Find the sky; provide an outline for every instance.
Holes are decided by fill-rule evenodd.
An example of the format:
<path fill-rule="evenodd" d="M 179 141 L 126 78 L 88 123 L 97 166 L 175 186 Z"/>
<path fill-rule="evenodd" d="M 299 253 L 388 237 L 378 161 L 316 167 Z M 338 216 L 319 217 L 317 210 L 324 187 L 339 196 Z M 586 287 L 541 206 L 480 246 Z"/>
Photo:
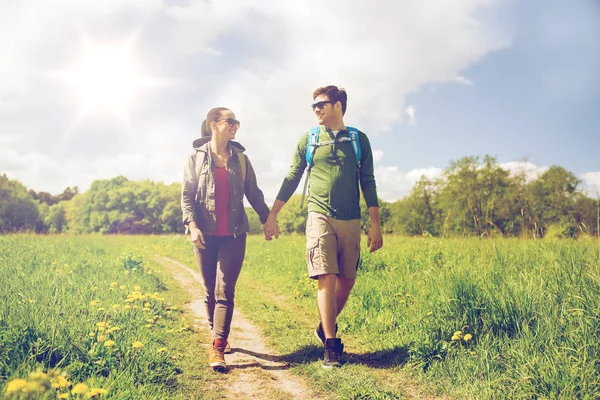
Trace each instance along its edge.
<path fill-rule="evenodd" d="M 600 190 L 600 2 L 589 0 L 560 1 L 556 0 L 377 0 L 290 0 L 270 1 L 248 0 L 92 0 L 20 1 L 0 0 L 0 172 L 32 189 L 59 195 L 68 185 L 86 191 L 94 180 L 124 175 L 131 180 L 152 180 L 170 184 L 181 180 L 184 162 L 208 110 L 219 105 L 231 108 L 242 123 L 235 139 L 243 144 L 268 202 L 272 202 L 290 165 L 292 153 L 301 134 L 317 122 L 310 108 L 314 88 L 331 84 L 347 89 L 348 107 L 344 121 L 368 134 L 375 157 L 375 172 L 380 198 L 390 202 L 407 195 L 421 175 L 437 178 L 451 161 L 466 156 L 492 155 L 510 171 L 526 170 L 532 180 L 552 165 L 560 165 L 577 175 L 589 196 Z"/>

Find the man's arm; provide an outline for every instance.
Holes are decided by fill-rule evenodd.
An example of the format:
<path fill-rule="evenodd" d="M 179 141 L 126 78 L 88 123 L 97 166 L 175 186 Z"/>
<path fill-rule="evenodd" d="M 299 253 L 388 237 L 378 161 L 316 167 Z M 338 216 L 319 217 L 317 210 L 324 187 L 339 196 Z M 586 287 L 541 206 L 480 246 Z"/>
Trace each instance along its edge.
<path fill-rule="evenodd" d="M 369 211 L 371 222 L 371 227 L 368 233 L 367 240 L 367 245 L 370 249 L 370 253 L 376 251 L 383 246 L 383 240 L 381 230 L 379 207 L 369 207 Z"/>
<path fill-rule="evenodd" d="M 374 161 L 371 146 L 367 136 L 363 134 L 360 138 L 361 142 L 361 148 L 363 156 L 361 161 L 360 176 L 360 182 L 364 197 L 369 211 L 371 222 L 371 227 L 368 234 L 367 244 L 371 252 L 376 251 L 382 247 L 383 241 L 381 231 L 381 226 L 379 208 L 374 171 Z"/>
<path fill-rule="evenodd" d="M 276 217 L 297 188 L 303 173 L 307 166 L 305 157 L 308 137 L 308 132 L 300 138 L 292 159 L 292 164 L 282 184 L 278 194 L 264 226 L 265 239 L 270 241 L 274 235 L 277 239 L 279 235 L 279 229 L 276 221 Z"/>

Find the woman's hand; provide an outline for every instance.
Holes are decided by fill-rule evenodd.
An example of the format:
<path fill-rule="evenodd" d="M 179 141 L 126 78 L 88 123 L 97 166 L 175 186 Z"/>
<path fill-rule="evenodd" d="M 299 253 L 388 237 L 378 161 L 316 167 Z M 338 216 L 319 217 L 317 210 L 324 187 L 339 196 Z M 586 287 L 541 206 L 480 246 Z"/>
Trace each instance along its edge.
<path fill-rule="evenodd" d="M 193 244 L 195 246 L 200 249 L 205 249 L 204 244 L 205 246 L 205 241 L 202 232 L 196 227 L 190 227 L 190 237 Z"/>
<path fill-rule="evenodd" d="M 274 216 L 269 215 L 265 224 L 263 228 L 266 241 L 267 240 L 271 240 L 274 235 L 277 240 L 278 238 L 280 233 L 278 225 Z"/>

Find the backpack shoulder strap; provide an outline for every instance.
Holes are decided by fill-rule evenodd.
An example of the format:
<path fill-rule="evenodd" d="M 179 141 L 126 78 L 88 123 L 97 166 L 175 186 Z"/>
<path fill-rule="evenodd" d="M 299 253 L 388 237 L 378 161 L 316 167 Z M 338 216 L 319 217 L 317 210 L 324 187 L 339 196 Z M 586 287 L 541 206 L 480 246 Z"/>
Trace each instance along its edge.
<path fill-rule="evenodd" d="M 237 153 L 241 169 L 242 179 L 242 183 L 243 181 L 245 185 L 246 175 L 246 167 L 247 167 L 246 163 L 246 159 L 245 155 L 241 152 L 239 152 Z"/>
<path fill-rule="evenodd" d="M 353 127 L 348 126 L 345 128 L 347 128 L 351 142 L 352 147 L 355 154 L 357 165 L 360 170 L 361 165 L 362 155 L 362 150 L 360 144 L 359 133 L 357 129 Z"/>
<path fill-rule="evenodd" d="M 315 151 L 318 141 L 320 129 L 320 126 L 317 126 L 310 129 L 308 133 L 306 153 L 306 161 L 309 171 L 313 164 L 313 159 Z"/>

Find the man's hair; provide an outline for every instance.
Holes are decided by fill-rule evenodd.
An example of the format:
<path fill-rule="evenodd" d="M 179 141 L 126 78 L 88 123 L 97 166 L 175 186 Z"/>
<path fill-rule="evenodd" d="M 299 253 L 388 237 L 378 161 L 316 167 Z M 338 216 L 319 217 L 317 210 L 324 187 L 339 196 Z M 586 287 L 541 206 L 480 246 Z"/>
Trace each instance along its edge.
<path fill-rule="evenodd" d="M 222 111 L 229 111 L 229 109 L 224 107 L 218 107 L 211 109 L 208 113 L 206 118 L 203 122 L 201 126 L 201 137 L 205 137 L 212 136 L 212 131 L 210 125 L 211 122 L 215 122 L 222 118 Z"/>
<path fill-rule="evenodd" d="M 345 89 L 332 85 L 321 87 L 317 88 L 313 93 L 313 100 L 320 95 L 326 95 L 330 101 L 334 104 L 338 101 L 340 101 L 342 106 L 342 114 L 344 115 L 346 111 L 347 103 L 347 94 Z"/>

